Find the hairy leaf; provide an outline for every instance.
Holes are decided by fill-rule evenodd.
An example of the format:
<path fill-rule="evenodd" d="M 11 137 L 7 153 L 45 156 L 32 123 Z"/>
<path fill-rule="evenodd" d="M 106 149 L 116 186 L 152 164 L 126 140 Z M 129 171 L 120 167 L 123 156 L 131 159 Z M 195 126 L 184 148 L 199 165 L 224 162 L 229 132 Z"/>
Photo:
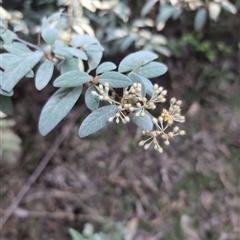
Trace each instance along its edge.
<path fill-rule="evenodd" d="M 71 42 L 71 45 L 75 47 L 80 47 L 86 45 L 95 44 L 99 44 L 99 41 L 95 38 L 86 34 L 82 34 L 84 35 L 78 35 L 74 36 Z"/>
<path fill-rule="evenodd" d="M 99 64 L 101 60 L 103 53 L 102 51 L 97 52 L 87 51 L 86 52 L 86 53 L 88 57 L 88 62 L 89 70 L 92 70 L 96 68 Z"/>
<path fill-rule="evenodd" d="M 27 53 L 18 57 L 17 59 L 8 64 L 8 66 L 3 75 L 2 84 L 2 89 L 8 92 L 11 92 L 20 79 L 23 77 L 39 62 L 43 55 L 43 52 L 40 52 L 36 51 L 38 52 Z"/>
<path fill-rule="evenodd" d="M 140 76 L 141 79 L 143 84 L 144 84 L 146 91 L 147 95 L 152 96 L 153 94 L 153 85 L 151 81 L 145 77 L 144 76 Z"/>
<path fill-rule="evenodd" d="M 104 51 L 104 49 L 101 45 L 97 44 L 92 44 L 90 45 L 89 45 L 85 47 L 84 48 L 85 51 L 92 52 L 99 52 Z"/>
<path fill-rule="evenodd" d="M 229 12 L 233 14 L 236 14 L 237 12 L 237 8 L 234 6 L 235 5 L 228 1 L 223 1 L 222 4 L 222 8 L 223 8 Z"/>
<path fill-rule="evenodd" d="M 87 55 L 81 50 L 75 48 L 69 47 L 59 47 L 57 48 L 56 48 L 52 51 L 57 55 L 62 56 L 66 58 L 73 57 L 73 56 L 81 59 L 86 60 L 88 59 Z"/>
<path fill-rule="evenodd" d="M 27 78 L 33 78 L 34 76 L 34 72 L 35 71 L 31 70 L 24 76 Z"/>
<path fill-rule="evenodd" d="M 197 12 L 194 19 L 194 29 L 197 30 L 201 30 L 205 24 L 207 20 L 207 10 L 203 8 L 199 8 L 197 11 Z"/>
<path fill-rule="evenodd" d="M 35 85 L 38 90 L 42 90 L 45 86 L 46 87 L 49 82 L 50 81 L 53 74 L 54 66 L 53 62 L 49 60 L 43 62 L 38 69 L 36 73 L 35 81 Z"/>
<path fill-rule="evenodd" d="M 93 111 L 97 109 L 98 109 L 100 100 L 95 96 L 92 93 L 92 91 L 97 91 L 95 87 L 94 86 L 90 86 L 87 90 L 85 94 L 85 102 L 88 108 Z"/>
<path fill-rule="evenodd" d="M 117 67 L 114 63 L 110 62 L 105 62 L 101 64 L 97 67 L 96 72 L 98 74 L 99 74 L 109 71 L 116 69 Z"/>
<path fill-rule="evenodd" d="M 9 63 L 13 62 L 12 61 L 17 59 L 17 56 L 12 54 L 6 53 L 4 53 L 0 55 L 0 67 L 4 69 L 6 69 Z"/>
<path fill-rule="evenodd" d="M 132 121 L 139 127 L 143 130 L 152 130 L 153 128 L 153 124 L 150 116 L 146 113 L 144 117 L 138 116 L 138 117 L 134 114 L 136 113 L 130 113 L 129 116 Z"/>
<path fill-rule="evenodd" d="M 10 53 L 16 55 L 20 55 L 27 52 L 31 52 L 31 50 L 25 45 L 21 43 L 20 43 L 15 42 L 11 44 L 7 44 L 3 45 L 3 48 Z"/>
<path fill-rule="evenodd" d="M 39 123 L 39 129 L 40 133 L 44 136 L 48 134 L 69 112 L 72 108 L 80 96 L 82 91 L 82 86 L 74 88 L 61 88 L 55 93 L 51 97 L 47 102 L 43 108 L 40 116 Z"/>
<path fill-rule="evenodd" d="M 77 231 L 75 229 L 71 228 L 70 227 L 68 231 L 72 238 L 72 240 L 84 240 L 83 236 Z"/>
<path fill-rule="evenodd" d="M 154 60 L 158 57 L 155 53 L 148 51 L 140 51 L 130 54 L 127 56 L 120 62 L 118 70 L 120 72 L 125 72 L 132 71 L 132 70 L 140 65 L 140 67 Z"/>
<path fill-rule="evenodd" d="M 13 93 L 13 91 L 9 92 L 4 91 L 1 86 L 0 84 L 0 95 L 1 95 L 9 97 L 13 96 L 14 91 Z M 2 72 L 0 72 L 0 80 L 2 76 Z"/>
<path fill-rule="evenodd" d="M 151 78 L 160 76 L 166 73 L 167 71 L 167 66 L 164 64 L 157 62 L 152 62 L 140 68 L 139 73 L 139 74 L 148 78 Z"/>
<path fill-rule="evenodd" d="M 99 79 L 99 81 L 103 86 L 104 84 L 104 83 L 108 82 L 111 87 L 116 88 L 121 88 L 129 86 L 133 83 L 132 82 L 130 78 L 120 73 L 111 71 L 110 72 L 106 72 L 101 75 Z"/>
<path fill-rule="evenodd" d="M 157 0 L 148 0 L 144 5 L 141 10 L 141 15 L 144 16 L 148 14 L 155 4 L 155 3 L 159 1 Z"/>
<path fill-rule="evenodd" d="M 75 70 L 73 71 L 67 72 L 61 75 L 54 81 L 53 85 L 56 87 L 76 87 L 84 84 L 85 83 L 90 81 L 91 77 L 91 76 L 84 72 L 79 70 Z"/>
<path fill-rule="evenodd" d="M 51 45 L 53 45 L 56 40 L 58 37 L 58 30 L 55 28 L 49 27 L 47 27 L 43 29 L 41 34 L 43 39 L 44 39 L 45 42 Z"/>
<path fill-rule="evenodd" d="M 60 63 L 59 63 L 58 67 L 60 70 L 61 74 L 63 74 L 70 71 L 78 70 L 79 60 L 75 58 L 71 57 L 73 58 L 67 58 Z"/>
<path fill-rule="evenodd" d="M 109 118 L 114 116 L 117 112 L 118 110 L 118 106 L 114 105 L 109 105 L 100 108 L 94 111 L 89 115 L 86 118 L 82 123 L 79 129 L 79 136 L 82 138 L 87 136 L 101 129 L 107 125 L 108 123 Z"/>

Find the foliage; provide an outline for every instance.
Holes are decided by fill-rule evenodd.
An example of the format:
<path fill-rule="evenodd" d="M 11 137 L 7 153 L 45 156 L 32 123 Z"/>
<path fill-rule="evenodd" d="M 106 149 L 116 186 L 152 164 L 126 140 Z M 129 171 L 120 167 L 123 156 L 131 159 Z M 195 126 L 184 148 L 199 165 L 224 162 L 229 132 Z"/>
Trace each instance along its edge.
<path fill-rule="evenodd" d="M 237 14 L 237 9 L 231 2 L 227 0 L 221 1 L 216 0 L 210 1 L 204 1 L 200 0 L 192 1 L 186 0 L 182 1 L 178 0 L 171 0 L 167 1 L 163 0 L 148 0 L 142 8 L 141 12 L 142 16 L 146 16 L 151 10 L 156 3 L 159 3 L 159 12 L 156 18 L 156 28 L 160 31 L 164 28 L 167 21 L 171 18 L 175 20 L 179 18 L 184 10 L 190 11 L 194 11 L 196 12 L 194 20 L 194 30 L 201 30 L 204 26 L 207 20 L 208 16 L 212 20 L 217 21 L 222 9 L 223 9 L 233 14 Z"/>
<path fill-rule="evenodd" d="M 152 143 L 157 151 L 163 152 L 159 139 L 163 139 L 165 145 L 169 145 L 170 138 L 177 135 L 182 135 L 186 133 L 177 127 L 173 127 L 173 122 L 184 122 L 185 118 L 180 115 L 181 111 L 180 107 L 181 102 L 172 97 L 169 109 L 162 109 L 161 113 L 155 117 L 152 112 L 158 104 L 166 102 L 167 90 L 151 82 L 148 78 L 158 77 L 166 73 L 167 65 L 155 61 L 158 57 L 155 53 L 148 51 L 140 51 L 130 54 L 121 60 L 117 72 L 115 63 L 110 62 L 100 63 L 104 49 L 96 38 L 86 34 L 68 33 L 68 29 L 74 29 L 74 23 L 68 23 L 64 13 L 58 12 L 42 20 L 41 36 L 45 43 L 38 47 L 19 38 L 16 33 L 8 28 L 6 20 L 2 19 L 2 34 L 3 48 L 6 52 L 1 54 L 1 66 L 2 70 L 1 93 L 6 101 L 2 101 L 1 112 L 10 113 L 10 97 L 13 93 L 14 88 L 23 77 L 30 78 L 35 77 L 35 86 L 40 91 L 49 84 L 55 68 L 61 73 L 53 82 L 53 86 L 59 88 L 46 103 L 42 110 L 39 121 L 39 131 L 45 137 L 69 112 L 74 106 L 85 89 L 85 98 L 86 104 L 92 112 L 83 122 L 79 129 L 79 137 L 85 137 L 101 129 L 111 122 L 121 122 L 125 124 L 131 121 L 143 130 L 143 135 L 147 135 L 147 139 L 138 144 L 147 150 Z M 32 70 L 39 64 L 36 73 Z M 67 39 L 62 36 L 69 34 Z M 122 89 L 120 93 L 117 89 Z"/>
<path fill-rule="evenodd" d="M 201 54 L 208 60 L 211 62 L 217 61 L 216 60 L 220 52 L 223 56 L 224 55 L 231 53 L 231 48 L 221 41 L 217 41 L 214 45 L 208 40 L 203 39 L 203 35 L 200 31 L 196 33 L 192 33 L 184 34 L 181 38 L 177 40 L 173 40 L 169 41 L 168 46 L 172 53 L 172 55 L 178 58 L 183 58 L 183 56 L 188 54 L 186 52 Z"/>
<path fill-rule="evenodd" d="M 92 224 L 88 223 L 86 223 L 82 232 L 82 234 L 72 228 L 69 229 L 69 234 L 71 235 L 72 239 L 73 240 L 112 240 L 110 239 L 119 240 L 125 240 L 129 239 L 127 236 L 127 228 L 125 227 L 120 223 L 116 223 L 112 226 L 105 226 L 105 228 L 103 232 L 94 233 L 94 229 Z"/>

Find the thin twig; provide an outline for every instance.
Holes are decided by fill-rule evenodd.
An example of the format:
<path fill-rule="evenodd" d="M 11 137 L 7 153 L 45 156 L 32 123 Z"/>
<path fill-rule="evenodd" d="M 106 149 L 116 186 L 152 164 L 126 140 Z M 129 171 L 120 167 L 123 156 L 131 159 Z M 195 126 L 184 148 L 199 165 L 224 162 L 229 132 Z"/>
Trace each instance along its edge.
<path fill-rule="evenodd" d="M 78 110 L 70 120 L 64 127 L 61 133 L 56 139 L 52 146 L 51 147 L 47 152 L 43 158 L 38 166 L 27 181 L 22 187 L 15 198 L 12 203 L 6 210 L 2 218 L 0 218 L 0 229 L 2 230 L 3 227 L 6 222 L 15 210 L 25 195 L 41 174 L 47 165 L 50 160 L 58 149 L 61 144 L 63 141 L 67 136 L 73 127 L 77 117 L 79 115 L 79 111 Z"/>

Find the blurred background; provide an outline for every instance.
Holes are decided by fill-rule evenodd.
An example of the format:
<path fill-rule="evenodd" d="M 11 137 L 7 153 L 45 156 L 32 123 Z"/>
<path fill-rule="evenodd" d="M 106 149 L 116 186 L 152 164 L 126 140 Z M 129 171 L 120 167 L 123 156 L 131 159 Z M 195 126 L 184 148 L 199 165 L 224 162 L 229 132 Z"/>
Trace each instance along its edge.
<path fill-rule="evenodd" d="M 28 179 L 46 156 L 67 125 L 73 124 L 71 130 L 57 149 L 42 173 L 23 197 L 20 203 L 3 227 L 1 233 L 1 240 L 36 240 L 41 239 L 82 240 L 80 233 L 91 234 L 93 225 L 95 234 L 93 239 L 130 240 L 240 240 L 240 197 L 239 180 L 240 170 L 239 147 L 240 99 L 239 95 L 240 55 L 240 1 L 149 1 L 111 0 L 107 1 L 23 0 L 5 0 L 1 8 L 1 15 L 8 19 L 9 28 L 15 30 L 22 39 L 38 45 L 38 34 L 42 18 L 62 9 L 67 12 L 73 9 L 78 18 L 73 28 L 79 34 L 86 33 L 99 39 L 105 50 L 103 59 L 118 64 L 123 57 L 134 51 L 144 49 L 154 51 L 159 54 L 159 60 L 167 65 L 169 69 L 166 74 L 153 80 L 167 89 L 170 97 L 174 96 L 183 101 L 183 113 L 186 117 L 186 122 L 181 126 L 186 132 L 185 137 L 178 137 L 160 154 L 153 150 L 146 151 L 138 147 L 139 131 L 132 123 L 126 126 L 112 125 L 84 139 L 80 139 L 77 134 L 80 123 L 89 112 L 83 105 L 83 99 L 79 101 L 67 118 L 60 123 L 47 137 L 42 137 L 37 130 L 38 119 L 43 106 L 55 89 L 49 86 L 40 92 L 35 89 L 31 79 L 24 79 L 16 86 L 13 98 L 14 113 L 1 119 L 1 165 L 0 212 L 2 218 Z"/>

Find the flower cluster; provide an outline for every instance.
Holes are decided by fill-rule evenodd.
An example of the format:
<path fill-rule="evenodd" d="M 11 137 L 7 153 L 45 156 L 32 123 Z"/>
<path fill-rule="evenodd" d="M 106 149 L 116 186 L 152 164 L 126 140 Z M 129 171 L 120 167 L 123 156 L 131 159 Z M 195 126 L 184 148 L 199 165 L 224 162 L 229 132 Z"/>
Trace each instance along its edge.
<path fill-rule="evenodd" d="M 180 129 L 178 126 L 172 127 L 174 123 L 174 122 L 178 122 L 182 123 L 185 122 L 185 117 L 181 115 L 181 109 L 180 107 L 182 102 L 180 100 L 178 101 L 174 98 L 173 97 L 170 101 L 170 106 L 168 110 L 164 109 L 162 111 L 158 118 L 152 117 L 152 121 L 155 127 L 155 130 L 148 130 L 142 131 L 143 136 L 144 135 L 149 137 L 148 138 L 139 142 L 139 146 L 144 146 L 144 149 L 148 149 L 151 144 L 153 144 L 155 150 L 159 151 L 161 153 L 163 150 L 159 143 L 158 138 L 162 138 L 164 145 L 169 145 L 170 143 L 170 139 L 178 135 L 185 135 L 185 131 Z M 169 130 L 170 127 L 173 130 Z"/>
<path fill-rule="evenodd" d="M 178 122 L 182 123 L 185 121 L 185 117 L 181 115 L 181 101 L 174 98 L 170 99 L 170 105 L 169 109 L 162 109 L 161 114 L 157 118 L 151 115 L 150 110 L 156 109 L 156 104 L 165 102 L 166 100 L 167 91 L 165 90 L 157 84 L 154 84 L 152 96 L 148 98 L 144 96 L 142 87 L 141 83 L 133 83 L 133 85 L 124 88 L 122 96 L 117 98 L 114 90 L 110 88 L 109 84 L 105 83 L 104 85 L 95 85 L 97 91 L 93 91 L 92 94 L 98 98 L 103 101 L 107 101 L 111 104 L 118 105 L 118 109 L 117 113 L 113 116 L 109 118 L 109 123 L 114 121 L 117 123 L 121 122 L 125 124 L 130 121 L 129 113 L 134 113 L 138 117 L 144 117 L 147 113 L 151 118 L 152 122 L 154 126 L 154 130 L 145 130 L 141 133 L 148 138 L 139 142 L 139 146 L 143 146 L 146 150 L 152 145 L 157 152 L 162 152 L 163 150 L 159 142 L 162 138 L 164 145 L 170 145 L 170 139 L 178 135 L 185 135 L 185 130 L 180 130 L 178 126 L 173 127 L 174 122 Z"/>

